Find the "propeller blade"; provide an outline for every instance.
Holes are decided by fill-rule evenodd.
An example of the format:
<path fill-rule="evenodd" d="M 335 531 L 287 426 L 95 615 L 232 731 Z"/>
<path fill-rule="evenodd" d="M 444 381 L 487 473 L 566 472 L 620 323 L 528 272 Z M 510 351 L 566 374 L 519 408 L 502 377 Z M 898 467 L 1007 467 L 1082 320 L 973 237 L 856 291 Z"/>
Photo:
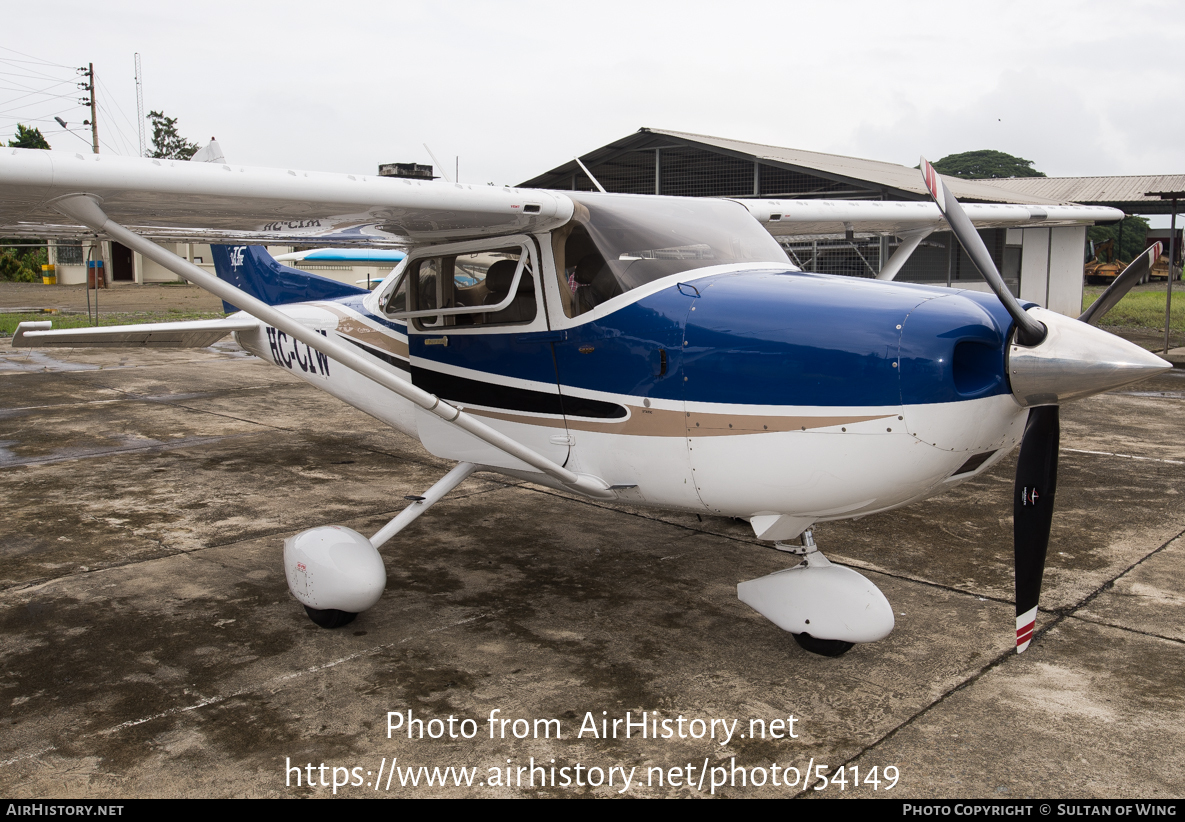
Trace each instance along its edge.
<path fill-rule="evenodd" d="M 1129 264 L 1103 293 L 1078 319 L 1094 326 L 1110 310 L 1150 271 L 1152 266 L 1161 253 L 1162 248 L 1161 243 L 1156 242 Z"/>
<path fill-rule="evenodd" d="M 1017 326 L 1016 342 L 1025 346 L 1036 345 L 1046 338 L 1046 330 L 1043 325 L 1024 311 L 1006 286 L 980 236 L 956 199 L 950 192 L 932 165 L 923 156 L 920 160 L 920 167 L 925 184 L 958 240 L 1013 319 Z"/>
<path fill-rule="evenodd" d="M 1022 441 L 1016 473 L 1014 505 L 1014 542 L 1016 609 L 1016 645 L 1018 655 L 1028 647 L 1032 639 L 1051 527 L 1055 496 L 1060 433 L 1058 405 L 1031 408 Z"/>

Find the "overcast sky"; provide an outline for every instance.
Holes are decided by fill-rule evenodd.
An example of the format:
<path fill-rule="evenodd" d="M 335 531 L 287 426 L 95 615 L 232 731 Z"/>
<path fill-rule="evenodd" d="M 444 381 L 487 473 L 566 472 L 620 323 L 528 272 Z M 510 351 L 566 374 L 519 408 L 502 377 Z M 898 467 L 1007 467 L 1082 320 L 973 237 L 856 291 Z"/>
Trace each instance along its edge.
<path fill-rule="evenodd" d="M 90 115 L 76 100 L 71 68 L 94 62 L 98 79 L 103 152 L 138 153 L 133 53 L 142 58 L 144 106 L 177 118 L 182 135 L 203 145 L 213 134 L 233 163 L 375 174 L 378 162 L 430 162 L 425 142 L 450 172 L 458 154 L 462 182 L 517 183 L 645 125 L 915 165 L 921 153 L 934 160 L 951 153 L 990 147 L 1023 157 L 1050 176 L 1185 173 L 1182 89 L 1185 4 L 1170 2 L 834 2 L 562 2 L 200 2 L 183 6 L 158 2 L 43 2 L 6 6 L 0 44 L 0 136 L 9 140 L 18 121 L 38 125 L 55 149 L 87 150 L 89 131 L 69 135 L 51 119 L 55 113 L 75 128 Z M 66 97 L 25 96 L 28 90 L 48 90 Z"/>

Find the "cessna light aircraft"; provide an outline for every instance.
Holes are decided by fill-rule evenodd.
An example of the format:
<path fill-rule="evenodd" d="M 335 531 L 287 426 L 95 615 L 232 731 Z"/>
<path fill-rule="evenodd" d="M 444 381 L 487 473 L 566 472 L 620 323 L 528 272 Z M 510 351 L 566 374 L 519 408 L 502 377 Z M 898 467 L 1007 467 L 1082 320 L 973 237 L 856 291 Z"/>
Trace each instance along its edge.
<path fill-rule="evenodd" d="M 386 582 L 379 548 L 476 470 L 492 471 L 601 499 L 747 519 L 758 537 L 803 558 L 797 566 L 738 585 L 738 596 L 816 653 L 833 656 L 888 635 L 894 624 L 892 607 L 868 578 L 826 560 L 811 537 L 813 523 L 878 513 L 939 493 L 986 470 L 1021 442 L 1015 501 L 1018 652 L 1031 641 L 1054 501 L 1059 405 L 1165 371 L 1170 364 L 1091 325 L 1125 293 L 1151 258 L 1132 265 L 1081 322 L 1017 300 L 1007 291 L 975 228 L 1072 225 L 1121 219 L 1120 211 L 1096 207 L 960 206 L 927 162 L 921 168 L 934 203 L 703 199 L 531 190 L 234 166 L 218 160 L 194 163 L 15 149 L 0 155 L 0 231 L 48 236 L 100 235 L 119 242 L 222 298 L 236 311 L 223 320 L 55 331 L 46 323 L 22 323 L 13 346 L 207 346 L 231 331 L 244 348 L 421 441 L 429 452 L 459 463 L 371 538 L 339 526 L 316 527 L 287 539 L 283 558 L 290 591 L 318 625 L 336 628 L 377 603 Z M 993 288 L 994 294 L 804 273 L 790 263 L 775 236 L 873 231 L 909 237 L 881 275 L 890 278 L 922 236 L 948 222 Z M 407 256 L 373 293 L 281 266 L 257 247 L 267 243 L 407 249 Z M 216 278 L 151 241 L 219 242 Z"/>

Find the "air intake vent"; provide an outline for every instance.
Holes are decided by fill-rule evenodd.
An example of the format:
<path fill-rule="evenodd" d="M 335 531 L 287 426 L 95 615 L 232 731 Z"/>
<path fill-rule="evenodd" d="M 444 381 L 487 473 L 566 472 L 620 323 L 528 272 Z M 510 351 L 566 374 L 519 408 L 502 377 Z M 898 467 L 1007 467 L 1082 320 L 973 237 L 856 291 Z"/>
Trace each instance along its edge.
<path fill-rule="evenodd" d="M 975 455 L 969 459 L 956 471 L 951 476 L 957 476 L 974 472 L 982 466 L 996 451 L 995 450 Z"/>

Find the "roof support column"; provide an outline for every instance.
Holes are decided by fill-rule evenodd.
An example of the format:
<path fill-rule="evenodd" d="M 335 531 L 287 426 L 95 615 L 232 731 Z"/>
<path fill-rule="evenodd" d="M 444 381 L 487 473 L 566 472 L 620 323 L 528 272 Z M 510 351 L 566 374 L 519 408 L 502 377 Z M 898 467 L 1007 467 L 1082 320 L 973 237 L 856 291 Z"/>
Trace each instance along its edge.
<path fill-rule="evenodd" d="M 755 160 L 753 163 L 753 196 L 758 197 L 760 196 L 760 181 L 759 170 L 760 166 L 759 162 Z"/>
<path fill-rule="evenodd" d="M 1167 354 L 1169 347 L 1169 342 L 1171 311 L 1171 302 L 1173 281 L 1177 271 L 1175 264 L 1176 248 L 1176 232 L 1177 198 L 1174 194 L 1171 200 L 1171 220 L 1169 244 L 1169 259 L 1166 296 L 1166 311 L 1164 345 L 1164 353 Z"/>
<path fill-rule="evenodd" d="M 655 148 L 655 184 L 654 191 L 655 195 L 661 195 L 661 148 Z"/>
<path fill-rule="evenodd" d="M 955 241 L 953 233 L 948 233 L 945 238 L 947 247 L 947 258 L 946 285 L 949 288 L 952 284 L 952 275 L 954 255 L 956 252 L 954 247 Z"/>

